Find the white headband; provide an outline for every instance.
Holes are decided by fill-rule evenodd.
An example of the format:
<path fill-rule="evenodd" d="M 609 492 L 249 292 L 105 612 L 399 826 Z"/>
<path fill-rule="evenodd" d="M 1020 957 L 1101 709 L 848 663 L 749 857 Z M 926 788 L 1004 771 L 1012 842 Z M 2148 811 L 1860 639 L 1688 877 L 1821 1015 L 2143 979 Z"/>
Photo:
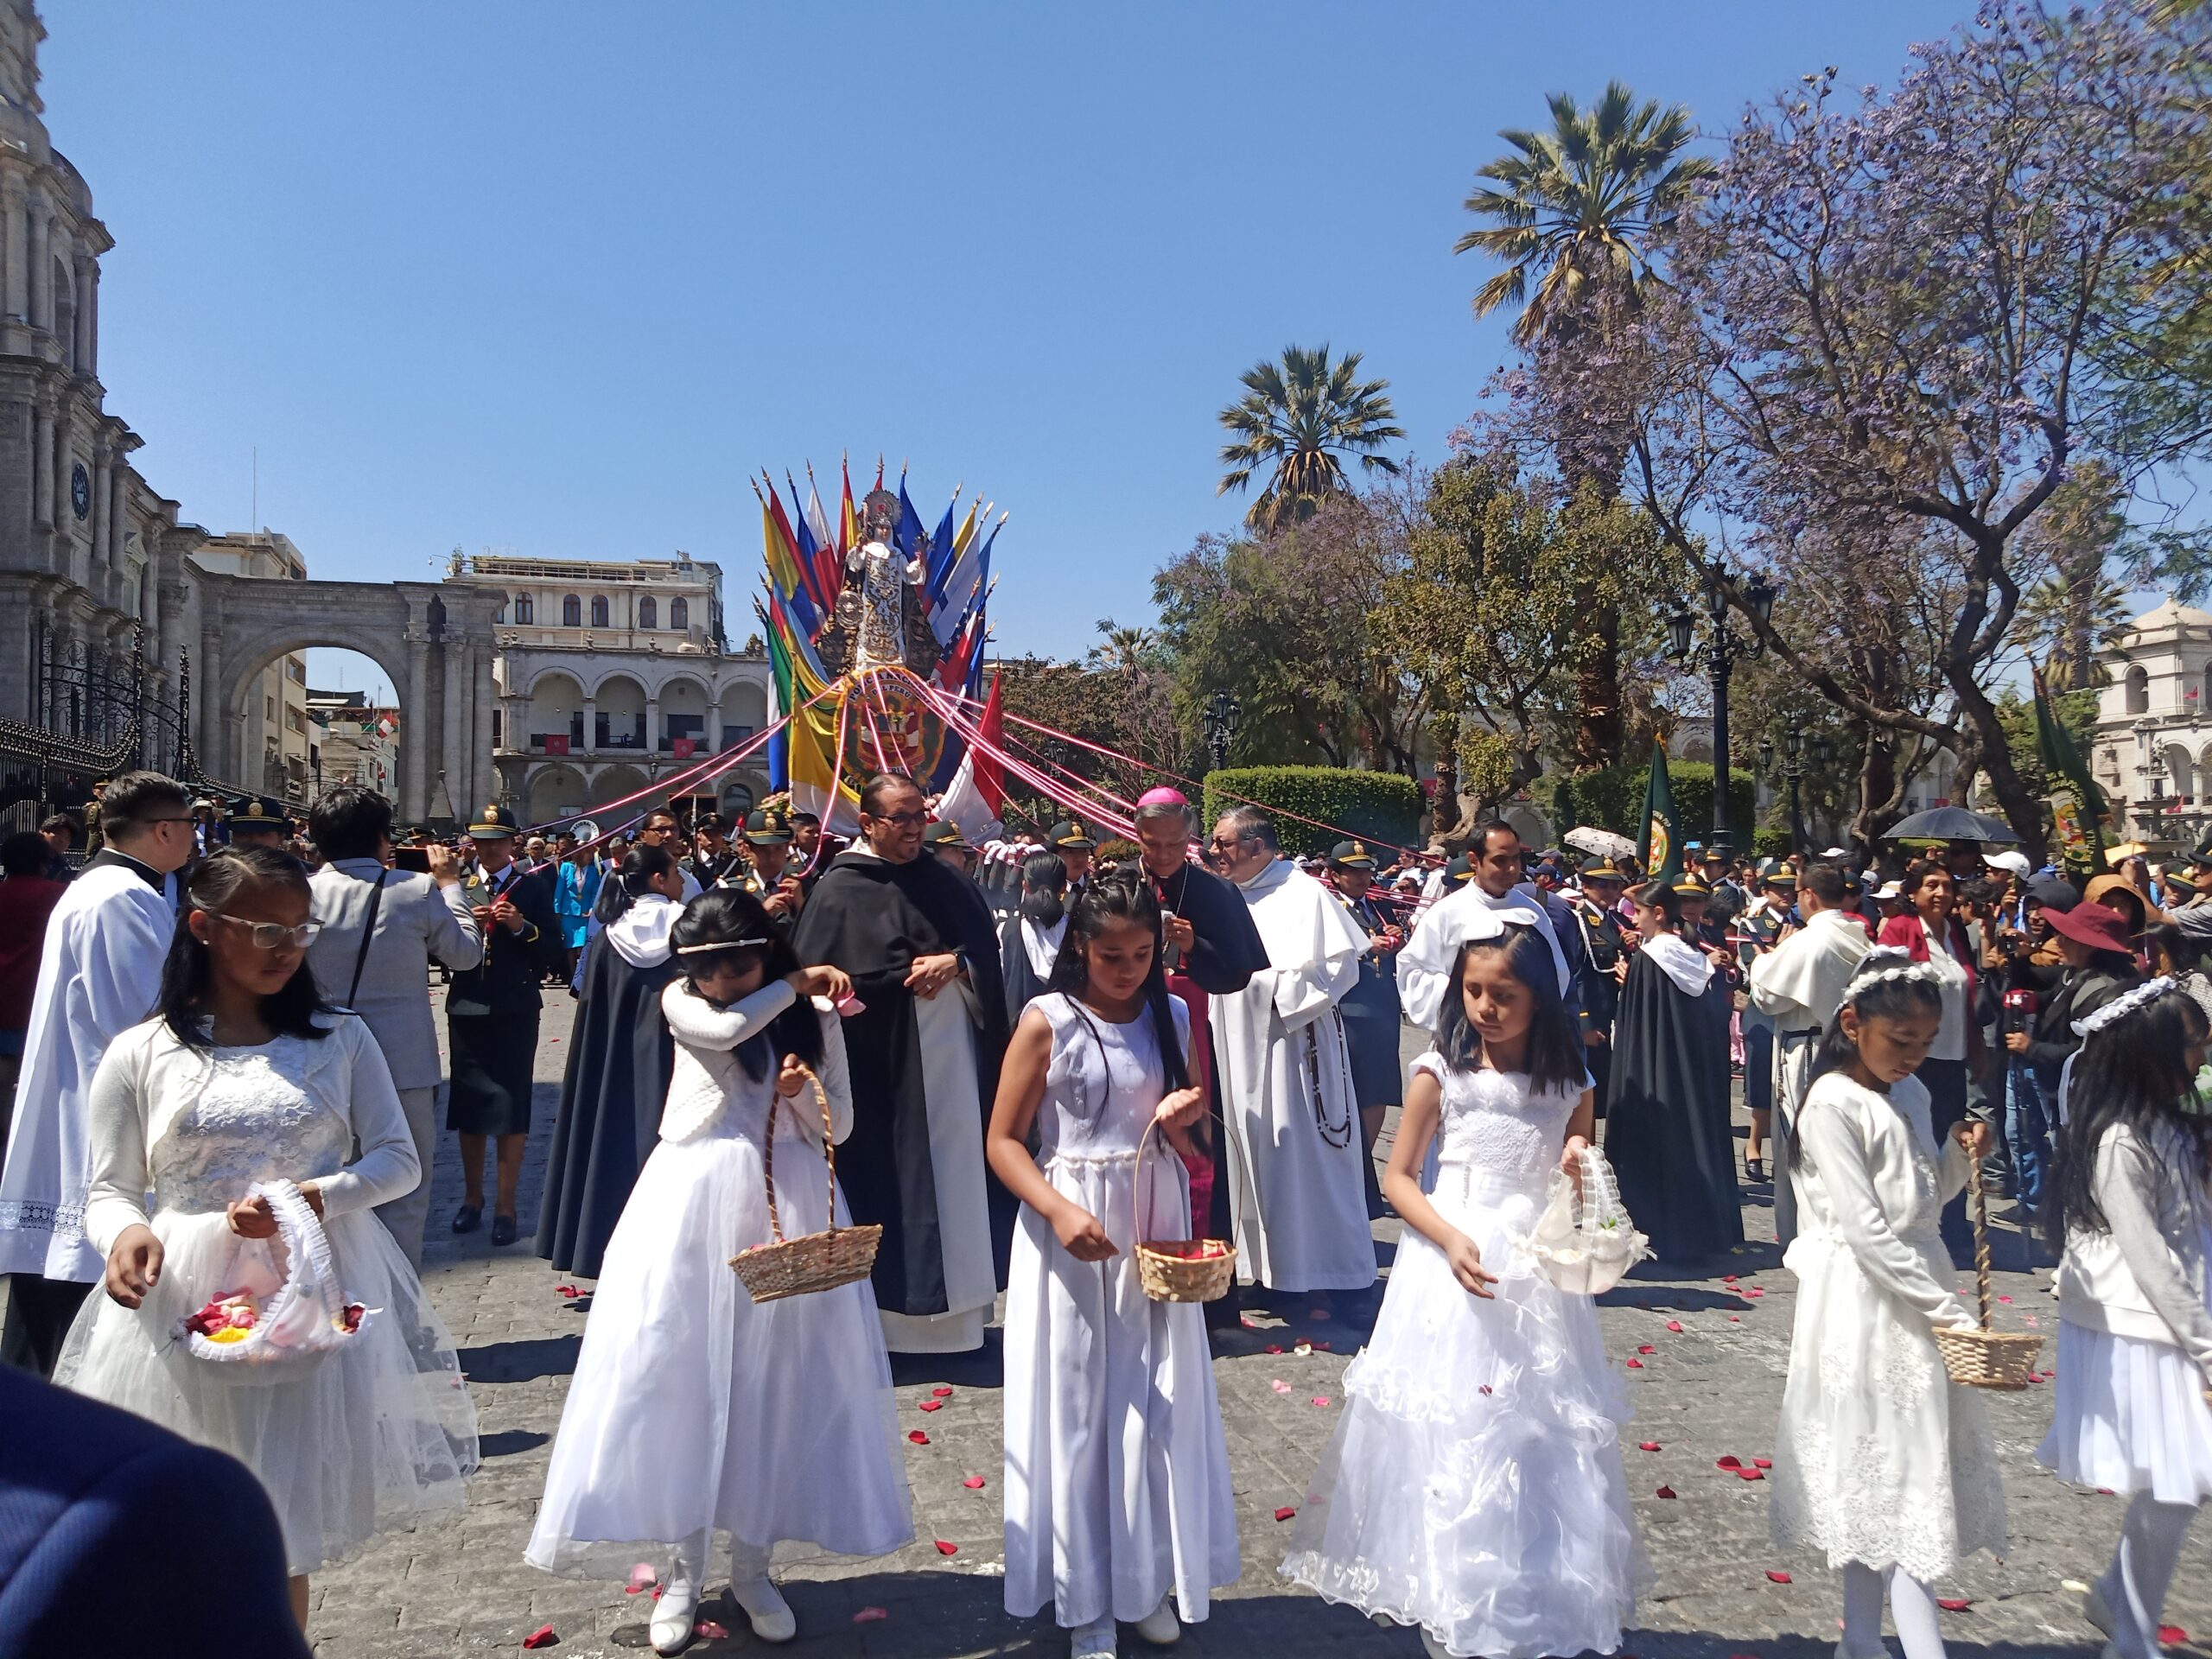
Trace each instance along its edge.
<path fill-rule="evenodd" d="M 766 945 L 771 942 L 766 937 L 760 937 L 692 944 L 676 948 L 675 955 L 696 954 Z"/>
<path fill-rule="evenodd" d="M 2158 997 L 2177 988 L 2174 979 L 2161 976 L 2132 989 L 2070 1024 L 2074 1034 L 2086 1039 L 2156 1001 Z"/>
<path fill-rule="evenodd" d="M 1878 946 L 1869 952 L 1847 983 L 1843 1001 L 1847 1005 L 1854 1005 L 1861 994 L 1878 984 L 1903 981 L 1924 983 L 1941 991 L 1942 978 L 1931 963 L 1914 963 L 1908 950 L 1895 946 Z"/>

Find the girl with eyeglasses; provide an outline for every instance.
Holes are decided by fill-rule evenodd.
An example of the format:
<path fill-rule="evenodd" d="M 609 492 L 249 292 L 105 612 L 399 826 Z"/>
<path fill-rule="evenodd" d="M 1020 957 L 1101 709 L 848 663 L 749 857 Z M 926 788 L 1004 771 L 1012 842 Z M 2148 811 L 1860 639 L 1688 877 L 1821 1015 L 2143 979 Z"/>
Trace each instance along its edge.
<path fill-rule="evenodd" d="M 124 1033 L 105 1051 L 89 1098 L 94 1169 L 85 1232 L 105 1255 L 105 1296 L 87 1302 L 63 1351 L 56 1381 L 240 1459 L 264 1484 L 283 1527 L 295 1613 L 306 1626 L 308 1575 L 430 1511 L 461 1507 L 479 1455 L 474 1413 L 451 1341 L 409 1262 L 372 1209 L 410 1191 L 423 1173 L 382 1052 L 359 1018 L 324 1005 L 304 959 L 314 932 L 305 868 L 274 848 L 228 848 L 213 854 L 193 872 L 153 1017 Z M 270 1291 L 284 1271 L 270 1201 L 250 1188 L 288 1181 L 321 1220 L 333 1279 L 348 1300 L 373 1310 L 346 1343 L 273 1382 L 194 1357 L 179 1333 L 188 1315 L 251 1282 Z"/>

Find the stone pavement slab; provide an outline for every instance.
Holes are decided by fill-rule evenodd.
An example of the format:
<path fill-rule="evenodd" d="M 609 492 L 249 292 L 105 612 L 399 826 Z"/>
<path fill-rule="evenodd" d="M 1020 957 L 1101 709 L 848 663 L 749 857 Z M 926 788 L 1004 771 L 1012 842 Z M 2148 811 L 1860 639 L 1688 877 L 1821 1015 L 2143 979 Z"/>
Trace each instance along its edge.
<path fill-rule="evenodd" d="M 646 1651 L 647 1599 L 607 1583 L 556 1580 L 521 1563 L 589 1300 L 558 1294 L 563 1280 L 529 1251 L 572 1007 L 565 994 L 547 994 L 536 1117 L 521 1200 L 522 1243 L 502 1250 L 445 1231 L 461 1192 L 452 1137 L 440 1147 L 425 1281 L 461 1349 L 484 1438 L 485 1463 L 465 1511 L 381 1540 L 361 1558 L 317 1577 L 310 1635 L 324 1659 L 427 1659 L 445 1654 L 518 1653 L 523 1637 L 549 1624 L 570 1659 Z M 1623 1650 L 1643 1659 L 1825 1659 L 1834 1650 L 1839 1599 L 1835 1579 L 1820 1561 L 1780 1554 L 1768 1542 L 1766 1486 L 1714 1466 L 1771 1452 L 1796 1295 L 1774 1245 L 1768 1189 L 1746 1187 L 1745 1252 L 1693 1274 L 1647 1267 L 1599 1305 L 1609 1353 L 1637 1360 L 1625 1458 L 1652 1578 Z M 793 1655 L 901 1659 L 1065 1655 L 1065 1638 L 1044 1618 L 1016 1620 L 1001 1611 L 1000 1360 L 996 1331 L 981 1354 L 894 1362 L 901 1425 L 929 1438 L 906 1448 L 918 1541 L 881 1562 L 802 1561 L 778 1569 L 801 1624 Z M 1342 1405 L 1341 1374 L 1363 1333 L 1336 1316 L 1288 1304 L 1217 1336 L 1215 1367 L 1237 1499 L 1245 1570 L 1179 1648 L 1190 1656 L 1418 1659 L 1418 1639 L 1287 1587 L 1274 1573 L 1290 1529 L 1274 1512 L 1299 1505 Z M 1963 1656 L 2095 1655 L 2098 1641 L 2080 1616 L 2080 1588 L 2107 1560 L 2125 1500 L 2068 1489 L 2031 1460 L 2050 1412 L 2049 1385 L 1986 1397 L 2005 1469 L 2012 1533 L 2007 1558 L 1969 1562 L 1938 1593 L 1973 1603 L 1944 1620 L 1952 1653 Z M 2001 1322 L 2056 1335 L 2050 1272 L 2030 1270 L 2018 1236 L 1999 1227 Z M 2212 1524 L 2197 1527 L 2177 1575 L 2167 1620 L 2191 1633 L 2190 1653 L 2212 1652 Z M 709 1609 L 733 1634 L 692 1648 L 703 1656 L 760 1649 L 734 1605 Z M 1396 1224 L 1377 1224 L 1378 1252 L 1388 1263 Z M 943 1386 L 954 1390 L 936 1412 L 918 1408 Z M 1126 1630 L 1124 1651 L 1147 1651 Z"/>

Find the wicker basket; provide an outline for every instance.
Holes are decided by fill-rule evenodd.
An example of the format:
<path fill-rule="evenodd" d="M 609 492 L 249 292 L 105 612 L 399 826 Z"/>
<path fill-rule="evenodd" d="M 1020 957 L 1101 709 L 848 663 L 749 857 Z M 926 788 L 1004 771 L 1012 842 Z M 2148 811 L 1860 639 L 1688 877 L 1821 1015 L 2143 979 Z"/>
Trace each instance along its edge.
<path fill-rule="evenodd" d="M 1236 1251 L 1228 1242 L 1213 1240 L 1140 1240 L 1134 1249 L 1141 1286 L 1147 1298 L 1159 1301 L 1194 1303 L 1216 1300 L 1228 1293 L 1236 1267 Z M 1133 1181 L 1133 1205 L 1141 1205 L 1145 1153 L 1154 1141 L 1164 1139 L 1156 1128 L 1147 1131 L 1138 1150 Z M 1137 1231 L 1142 1232 L 1142 1218 L 1140 1213 Z"/>
<path fill-rule="evenodd" d="M 1999 1332 L 1991 1329 L 1991 1261 L 1986 1232 L 1986 1198 L 1980 1158 L 1973 1160 L 1970 1175 L 1971 1211 L 1974 1236 L 1980 1326 L 1940 1329 L 1935 1332 L 1938 1350 L 1951 1381 L 1965 1386 L 2009 1391 L 2025 1389 L 2043 1344 L 2037 1334 Z"/>
<path fill-rule="evenodd" d="M 776 1116 L 783 1096 L 772 1088 L 764 1141 L 764 1164 L 772 1243 L 747 1248 L 729 1261 L 755 1303 L 832 1289 L 866 1278 L 871 1272 L 883 1230 L 879 1224 L 839 1228 L 835 1224 L 836 1187 L 834 1130 L 825 1090 L 810 1068 L 806 1073 L 823 1118 L 830 1224 L 826 1230 L 785 1239 L 778 1214 L 772 1166 Z"/>

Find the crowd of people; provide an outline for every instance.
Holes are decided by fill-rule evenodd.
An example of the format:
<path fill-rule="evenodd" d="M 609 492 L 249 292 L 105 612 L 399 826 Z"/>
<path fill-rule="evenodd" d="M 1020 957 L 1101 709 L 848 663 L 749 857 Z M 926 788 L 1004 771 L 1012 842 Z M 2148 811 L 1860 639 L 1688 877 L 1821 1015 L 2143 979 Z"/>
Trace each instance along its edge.
<path fill-rule="evenodd" d="M 548 1572 L 620 1578 L 653 1562 L 652 1645 L 688 1644 L 718 1544 L 756 1636 L 788 1641 L 798 1624 L 770 1573 L 779 1546 L 876 1557 L 913 1536 L 889 1356 L 976 1351 L 1003 1294 L 1006 1608 L 1054 1617 L 1078 1659 L 1173 1639 L 1242 1569 L 1207 1330 L 1254 1305 L 1338 1307 L 1371 1329 L 1281 1572 L 1459 1656 L 1616 1650 L 1644 1569 L 1619 1452 L 1627 1402 L 1586 1293 L 1549 1278 L 1527 1244 L 1557 1197 L 1605 1169 L 1667 1274 L 1698 1275 L 1742 1243 L 1745 1197 L 1768 1191 L 1800 1294 L 1772 1476 L 1772 1531 L 1839 1569 L 1846 1659 L 1873 1659 L 1885 1594 L 1909 1659 L 1941 1655 L 1931 1584 L 2005 1536 L 2004 1489 L 1978 1396 L 1948 1382 L 1936 1332 L 1974 1323 L 1952 1287 L 1970 1180 L 2010 1191 L 2013 1221 L 2057 1263 L 2060 1367 L 2043 1461 L 2065 1480 L 2133 1494 L 2120 1542 L 2087 1609 L 2122 1659 L 2148 1659 L 2183 1537 L 2212 1486 L 2212 1141 L 2197 1090 L 2211 1010 L 2212 856 L 2160 871 L 2129 864 L 2082 884 L 1973 842 L 1860 868 L 1842 853 L 1750 863 L 1697 848 L 1681 880 L 1539 848 L 1491 820 L 1448 861 L 1346 837 L 1316 860 L 1287 856 L 1275 817 L 1244 805 L 1202 830 L 1183 796 L 1157 789 L 1103 842 L 1078 817 L 977 848 L 905 776 L 868 779 L 849 843 L 775 802 L 735 823 L 656 809 L 606 841 L 535 836 L 497 804 L 474 816 L 461 845 L 399 844 L 387 800 L 342 786 L 294 827 L 256 801 L 218 818 L 169 779 L 133 772 L 103 789 L 91 859 L 56 867 L 76 823 L 0 844 L 0 1050 L 20 1065 L 0 1181 L 0 1268 L 10 1276 L 0 1408 L 78 1422 L 96 1401 L 244 1463 L 261 1497 L 231 1508 L 238 1556 L 288 1580 L 294 1652 L 312 1573 L 464 1497 L 480 1454 L 467 1387 L 419 1274 L 442 1101 L 464 1193 L 449 1228 L 515 1245 L 543 998 L 557 985 L 577 1000 L 533 1248 L 596 1286 L 526 1560 Z M 863 1277 L 757 1300 L 731 1258 L 787 1238 L 880 1229 Z M 1230 1292 L 1202 1304 L 1149 1295 L 1135 1259 L 1141 1243 L 1235 1263 Z M 1373 1222 L 1389 1213 L 1403 1237 L 1380 1294 Z M 1751 1125 L 1739 1160 L 1731 1106 L 1739 1077 Z M 444 975 L 445 1063 L 431 990 Z M 283 1612 L 266 1583 L 238 1602 Z"/>

